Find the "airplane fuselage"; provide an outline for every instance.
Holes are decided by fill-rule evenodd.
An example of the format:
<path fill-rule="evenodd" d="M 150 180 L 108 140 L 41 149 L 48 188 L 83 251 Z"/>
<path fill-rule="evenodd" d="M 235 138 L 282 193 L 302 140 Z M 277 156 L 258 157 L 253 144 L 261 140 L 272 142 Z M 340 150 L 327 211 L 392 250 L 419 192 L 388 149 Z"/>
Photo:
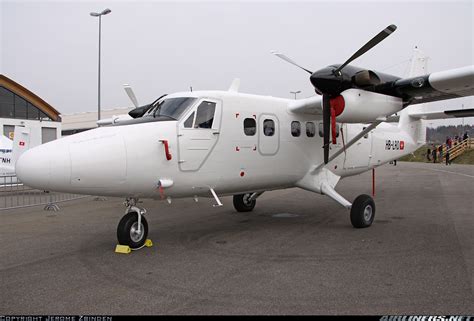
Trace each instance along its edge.
<path fill-rule="evenodd" d="M 301 186 L 300 182 L 314 166 L 323 162 L 322 141 L 320 134 L 322 119 L 316 115 L 293 113 L 287 108 L 291 100 L 278 98 L 220 91 L 176 93 L 165 98 L 194 97 L 194 101 L 177 120 L 139 121 L 123 125 L 102 127 L 60 139 L 34 148 L 26 152 L 17 163 L 17 172 L 20 178 L 32 187 L 48 190 L 95 195 L 146 198 L 209 196 L 209 189 L 213 188 L 219 195 L 226 195 L 269 190 Z M 342 177 L 358 174 L 414 151 L 420 145 L 412 137 L 398 128 L 397 124 L 382 123 L 346 151 L 325 166 L 332 172 Z M 331 153 L 335 152 L 368 125 L 361 124 L 339 124 L 342 128 L 335 145 L 331 145 Z M 196 128 L 198 122 L 197 107 L 203 104 L 214 107 L 213 119 L 201 128 Z M 160 182 L 172 183 L 159 189 Z M 166 151 L 168 145 L 168 158 Z"/>

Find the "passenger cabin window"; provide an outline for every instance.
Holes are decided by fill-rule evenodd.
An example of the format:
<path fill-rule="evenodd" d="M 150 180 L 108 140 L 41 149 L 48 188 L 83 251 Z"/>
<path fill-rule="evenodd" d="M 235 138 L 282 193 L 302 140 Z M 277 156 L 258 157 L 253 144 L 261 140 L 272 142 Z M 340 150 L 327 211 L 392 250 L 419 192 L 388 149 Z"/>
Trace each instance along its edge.
<path fill-rule="evenodd" d="M 265 136 L 273 136 L 275 132 L 275 124 L 273 120 L 269 119 L 265 119 L 263 123 L 263 131 Z"/>
<path fill-rule="evenodd" d="M 255 119 L 251 118 L 245 118 L 243 123 L 244 127 L 244 131 L 245 135 L 250 136 L 254 136 L 256 132 L 256 123 Z"/>
<path fill-rule="evenodd" d="M 291 124 L 291 133 L 293 137 L 299 137 L 301 133 L 301 125 L 299 121 L 293 121 Z"/>
<path fill-rule="evenodd" d="M 318 127 L 319 129 L 319 136 L 322 137 L 323 137 L 324 130 L 323 123 L 319 123 Z M 336 123 L 336 137 L 339 137 L 339 132 L 340 134 L 341 127 L 339 123 Z"/>
<path fill-rule="evenodd" d="M 315 124 L 312 122 L 307 122 L 306 125 L 306 133 L 307 137 L 314 137 L 315 135 Z"/>
<path fill-rule="evenodd" d="M 212 102 L 204 101 L 198 106 L 197 111 L 196 118 L 194 126 L 194 128 L 199 128 L 208 129 L 212 128 L 213 121 L 215 112 L 216 103 Z"/>
<path fill-rule="evenodd" d="M 184 128 L 192 128 L 193 126 L 193 124 L 195 112 L 193 112 L 184 123 Z"/>

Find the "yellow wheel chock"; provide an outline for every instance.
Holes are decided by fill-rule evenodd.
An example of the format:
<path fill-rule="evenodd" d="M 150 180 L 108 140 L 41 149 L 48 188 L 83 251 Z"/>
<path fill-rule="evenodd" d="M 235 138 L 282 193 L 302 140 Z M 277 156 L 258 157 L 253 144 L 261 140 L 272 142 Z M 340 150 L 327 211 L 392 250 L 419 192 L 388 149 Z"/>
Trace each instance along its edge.
<path fill-rule="evenodd" d="M 131 249 L 130 247 L 126 245 L 122 245 L 118 244 L 119 245 L 116 245 L 115 253 L 127 254 L 131 253 Z"/>
<path fill-rule="evenodd" d="M 115 253 L 126 254 L 130 254 L 132 250 L 135 251 L 135 250 L 139 250 L 145 247 L 149 247 L 148 248 L 153 246 L 153 243 L 151 239 L 147 239 L 142 247 L 135 249 L 133 249 L 126 245 L 119 245 L 121 244 L 116 245 Z"/>

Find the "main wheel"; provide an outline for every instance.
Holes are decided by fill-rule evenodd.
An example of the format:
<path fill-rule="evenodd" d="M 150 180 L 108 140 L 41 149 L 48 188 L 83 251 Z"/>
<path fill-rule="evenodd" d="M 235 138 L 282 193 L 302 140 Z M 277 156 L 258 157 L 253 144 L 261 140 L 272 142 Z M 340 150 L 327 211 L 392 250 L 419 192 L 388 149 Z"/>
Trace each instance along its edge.
<path fill-rule="evenodd" d="M 135 212 L 130 212 L 123 217 L 120 221 L 117 228 L 117 236 L 119 244 L 123 245 L 127 245 L 131 248 L 135 249 L 143 246 L 147 238 L 148 232 L 148 225 L 146 219 L 142 214 L 141 221 L 140 232 L 138 232 L 138 214 Z"/>
<path fill-rule="evenodd" d="M 235 209 L 239 212 L 249 212 L 253 210 L 256 204 L 256 200 L 250 200 L 250 198 L 252 194 L 248 193 L 249 194 L 244 194 L 234 195 L 233 198 L 233 204 Z"/>
<path fill-rule="evenodd" d="M 357 197 L 354 201 L 352 205 L 351 210 L 350 217 L 352 225 L 356 228 L 363 228 L 371 226 L 375 216 L 375 204 L 372 198 L 369 195 L 363 194 Z"/>

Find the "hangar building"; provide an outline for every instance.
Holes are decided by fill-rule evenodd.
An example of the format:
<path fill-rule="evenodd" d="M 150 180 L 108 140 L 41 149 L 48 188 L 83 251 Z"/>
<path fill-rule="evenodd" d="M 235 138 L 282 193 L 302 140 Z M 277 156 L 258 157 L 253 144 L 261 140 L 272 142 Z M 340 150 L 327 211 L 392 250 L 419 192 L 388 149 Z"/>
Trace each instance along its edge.
<path fill-rule="evenodd" d="M 61 117 L 58 111 L 38 96 L 26 88 L 4 75 L 0 74 L 0 128 L 5 136 L 13 140 L 14 126 L 23 126 L 31 128 L 30 145 L 35 146 L 61 137 Z"/>

